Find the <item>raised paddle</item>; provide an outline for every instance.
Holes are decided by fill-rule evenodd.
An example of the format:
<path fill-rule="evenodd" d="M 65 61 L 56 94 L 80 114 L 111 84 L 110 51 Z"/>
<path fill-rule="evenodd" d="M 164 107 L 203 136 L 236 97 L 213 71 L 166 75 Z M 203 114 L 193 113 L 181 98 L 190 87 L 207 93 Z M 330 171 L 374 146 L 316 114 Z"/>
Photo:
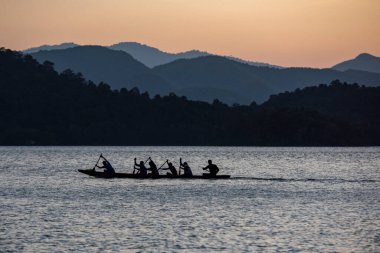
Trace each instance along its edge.
<path fill-rule="evenodd" d="M 178 172 L 180 176 L 181 174 L 181 169 L 183 170 L 185 169 L 181 166 L 183 166 L 182 159 L 181 157 L 180 159 Z"/>
<path fill-rule="evenodd" d="M 169 161 L 167 160 L 157 169 L 159 170 Z"/>
<path fill-rule="evenodd" d="M 136 158 L 134 158 L 134 167 L 133 165 L 134 171 L 133 169 L 133 174 L 135 174 L 136 166 Z"/>
<path fill-rule="evenodd" d="M 182 158 L 180 158 L 178 170 L 178 175 L 181 175 L 181 170 L 182 162 Z"/>
<path fill-rule="evenodd" d="M 100 160 L 103 156 L 102 157 L 102 153 L 101 153 L 96 163 L 93 168 L 94 171 L 95 169 L 95 168 Z"/>

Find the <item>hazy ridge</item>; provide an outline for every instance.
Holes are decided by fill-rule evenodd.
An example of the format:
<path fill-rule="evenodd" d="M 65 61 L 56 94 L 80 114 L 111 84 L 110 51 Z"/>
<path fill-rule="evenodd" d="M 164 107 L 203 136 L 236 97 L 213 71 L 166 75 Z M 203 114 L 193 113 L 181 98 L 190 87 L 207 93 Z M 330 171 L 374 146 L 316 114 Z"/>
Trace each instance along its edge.
<path fill-rule="evenodd" d="M 87 78 L 96 82 L 105 81 L 114 89 L 138 87 L 141 91 L 147 91 L 152 95 L 159 94 L 163 95 L 171 92 L 186 96 L 190 99 L 211 102 L 215 99 L 231 104 L 235 103 L 248 104 L 254 101 L 260 103 L 268 99 L 271 94 L 324 83 L 328 83 L 336 79 L 351 83 L 359 83 L 371 86 L 380 86 L 380 74 L 357 70 L 340 71 L 331 69 L 295 68 L 278 68 L 254 66 L 229 59 L 225 57 L 209 55 L 186 59 L 179 59 L 156 67 L 152 69 L 147 67 L 125 51 L 115 50 L 99 46 L 79 46 L 71 48 L 57 50 L 41 51 L 32 54 L 39 62 L 50 61 L 55 64 L 55 68 L 59 71 L 69 68 L 76 72 L 80 72 Z"/>

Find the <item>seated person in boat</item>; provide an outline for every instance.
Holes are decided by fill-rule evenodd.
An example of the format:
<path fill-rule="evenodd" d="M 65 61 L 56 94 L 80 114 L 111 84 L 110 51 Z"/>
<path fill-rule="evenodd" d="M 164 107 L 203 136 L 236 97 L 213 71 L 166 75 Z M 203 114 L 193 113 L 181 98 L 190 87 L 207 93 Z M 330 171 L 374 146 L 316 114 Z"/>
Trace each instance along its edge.
<path fill-rule="evenodd" d="M 219 170 L 218 166 L 212 163 L 212 160 L 208 160 L 208 164 L 207 166 L 203 168 L 203 170 L 207 170 L 207 169 L 209 170 L 209 174 L 205 174 L 205 175 L 216 176 L 219 171 Z"/>
<path fill-rule="evenodd" d="M 182 168 L 184 172 L 184 174 L 182 175 L 190 177 L 193 176 L 191 169 L 188 164 L 187 162 L 182 163 L 182 159 L 180 157 L 180 162 L 179 173 Z"/>
<path fill-rule="evenodd" d="M 178 176 L 177 170 L 176 169 L 171 162 L 168 162 L 168 168 L 162 168 L 162 170 L 170 170 L 170 172 L 167 172 L 167 175 L 172 176 Z"/>
<path fill-rule="evenodd" d="M 150 159 L 149 164 L 150 167 L 146 169 L 151 171 L 150 175 L 153 176 L 158 176 L 159 174 L 158 169 L 155 163 Z"/>
<path fill-rule="evenodd" d="M 102 162 L 103 166 L 100 166 L 96 165 L 96 167 L 100 168 L 104 168 L 104 172 L 107 173 L 115 173 L 115 171 L 111 164 L 103 157 L 104 161 Z"/>
<path fill-rule="evenodd" d="M 147 168 L 145 166 L 144 161 L 140 161 L 140 162 L 138 165 L 136 162 L 136 158 L 134 158 L 134 168 L 138 170 L 139 172 L 136 174 L 143 176 L 147 176 Z"/>

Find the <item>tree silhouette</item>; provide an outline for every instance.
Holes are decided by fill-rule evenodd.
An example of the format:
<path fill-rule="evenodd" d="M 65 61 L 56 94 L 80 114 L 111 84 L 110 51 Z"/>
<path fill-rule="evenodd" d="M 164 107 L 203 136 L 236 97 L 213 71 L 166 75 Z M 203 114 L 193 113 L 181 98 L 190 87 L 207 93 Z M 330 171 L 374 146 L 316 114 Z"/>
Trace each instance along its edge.
<path fill-rule="evenodd" d="M 231 107 L 217 100 L 210 104 L 204 102 L 190 101 L 173 93 L 166 96 L 155 96 L 151 99 L 148 93 L 141 93 L 137 88 L 114 90 L 107 84 L 102 82 L 98 84 L 88 81 L 79 73 L 68 70 L 58 73 L 54 70 L 54 66 L 50 61 L 40 64 L 30 56 L 2 48 L 0 48 L 0 145 L 7 145 L 287 145 L 298 146 L 311 145 L 315 146 L 326 145 L 380 145 L 380 122 L 378 117 L 380 109 L 380 87 L 367 87 L 334 81 L 329 85 L 324 84 L 271 96 L 269 100 L 260 106 L 253 102 L 248 106 L 236 105 Z"/>

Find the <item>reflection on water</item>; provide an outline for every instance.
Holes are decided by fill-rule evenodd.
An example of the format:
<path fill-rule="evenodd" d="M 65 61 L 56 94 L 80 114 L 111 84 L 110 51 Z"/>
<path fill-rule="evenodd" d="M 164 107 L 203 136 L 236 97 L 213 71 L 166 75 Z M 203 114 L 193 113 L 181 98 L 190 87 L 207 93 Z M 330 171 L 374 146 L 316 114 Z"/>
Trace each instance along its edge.
<path fill-rule="evenodd" d="M 380 252 L 380 148 L 273 148 L 173 147 L 0 147 L 0 251 L 47 252 L 71 251 L 80 252 L 123 252 L 127 251 L 206 252 L 214 251 L 239 252 L 261 251 L 266 252 Z M 195 175 L 202 173 L 200 167 L 205 165 L 209 157 L 222 168 L 221 173 L 234 176 L 229 180 L 169 180 L 97 179 L 75 172 L 80 168 L 91 168 L 102 151 L 118 171 L 131 171 L 134 156 L 141 160 L 150 155 L 159 164 L 171 158 L 176 166 L 180 157 L 188 161 Z"/>

